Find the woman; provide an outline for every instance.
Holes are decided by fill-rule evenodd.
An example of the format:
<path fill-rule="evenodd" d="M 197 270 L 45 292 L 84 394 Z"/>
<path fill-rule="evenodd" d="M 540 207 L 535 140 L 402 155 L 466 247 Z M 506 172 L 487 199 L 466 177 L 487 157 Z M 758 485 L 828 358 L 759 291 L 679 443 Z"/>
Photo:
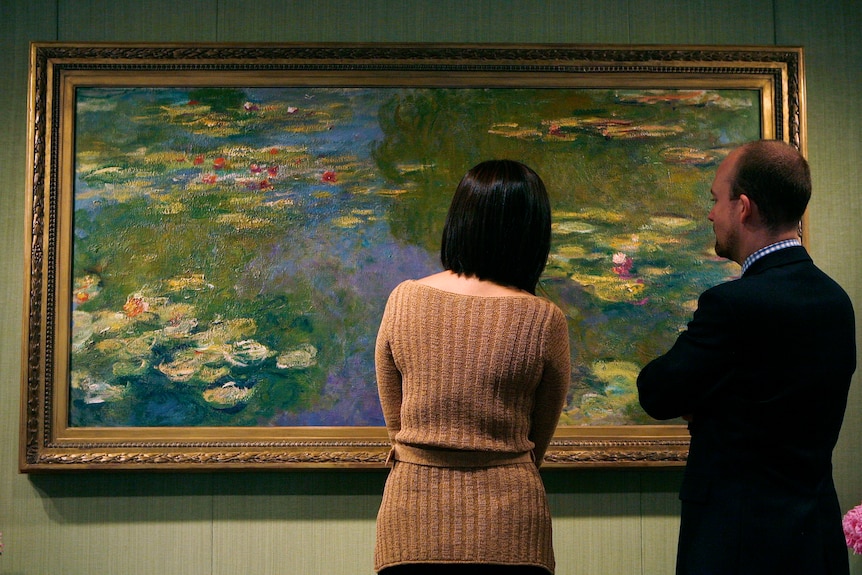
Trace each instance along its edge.
<path fill-rule="evenodd" d="M 429 573 L 444 563 L 446 574 L 475 572 L 484 565 L 495 565 L 494 573 L 554 573 L 550 516 L 545 491 L 538 469 L 558 422 L 570 382 L 570 358 L 567 322 L 559 307 L 534 295 L 550 249 L 550 206 L 545 186 L 537 174 L 525 165 L 507 159 L 482 162 L 470 170 L 458 185 L 444 226 L 441 255 L 444 272 L 399 284 L 389 297 L 378 334 L 376 356 L 378 388 L 392 448 L 392 464 L 378 516 L 374 568 L 383 574 Z"/>

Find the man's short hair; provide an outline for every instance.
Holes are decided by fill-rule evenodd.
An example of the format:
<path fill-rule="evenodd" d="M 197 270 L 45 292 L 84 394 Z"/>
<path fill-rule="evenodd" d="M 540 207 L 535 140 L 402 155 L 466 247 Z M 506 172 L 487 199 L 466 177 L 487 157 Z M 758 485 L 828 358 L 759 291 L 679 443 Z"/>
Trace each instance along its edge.
<path fill-rule="evenodd" d="M 775 231 L 796 227 L 803 216 L 811 195 L 811 179 L 809 165 L 798 149 L 787 143 L 777 140 L 759 140 L 743 145 L 736 168 L 731 191 L 732 197 L 736 198 L 743 194 L 749 197 L 757 206 L 763 222 L 769 229 Z"/>

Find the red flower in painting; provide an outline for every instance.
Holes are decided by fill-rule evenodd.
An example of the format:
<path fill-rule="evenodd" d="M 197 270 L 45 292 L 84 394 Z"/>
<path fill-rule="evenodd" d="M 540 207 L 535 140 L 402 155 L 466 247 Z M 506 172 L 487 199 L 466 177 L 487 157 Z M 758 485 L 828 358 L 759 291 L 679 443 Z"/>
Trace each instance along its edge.
<path fill-rule="evenodd" d="M 622 252 L 614 253 L 612 260 L 614 265 L 613 265 L 612 271 L 622 278 L 627 278 L 631 277 L 631 270 L 633 266 L 633 259 L 629 256 Z"/>
<path fill-rule="evenodd" d="M 201 155 L 199 155 L 195 157 L 193 161 L 194 165 L 199 165 L 203 163 L 204 161 L 204 157 Z"/>
<path fill-rule="evenodd" d="M 336 172 L 329 170 L 324 172 L 322 176 L 321 181 L 327 183 L 337 183 L 337 177 Z"/>
<path fill-rule="evenodd" d="M 213 165 L 214 169 L 219 170 L 224 168 L 226 164 L 226 160 L 222 157 L 218 157 L 213 161 Z"/>
<path fill-rule="evenodd" d="M 127 317 L 134 317 L 148 310 L 148 303 L 144 301 L 141 297 L 133 296 L 128 298 L 127 302 L 124 304 L 123 309 Z"/>
<path fill-rule="evenodd" d="M 204 183 L 208 184 L 212 184 L 216 183 L 218 177 L 214 174 L 204 174 L 201 178 Z"/>
<path fill-rule="evenodd" d="M 273 166 L 271 166 L 267 167 L 267 173 L 268 173 L 270 177 L 276 177 L 278 173 L 278 169 L 279 169 L 277 165 Z"/>

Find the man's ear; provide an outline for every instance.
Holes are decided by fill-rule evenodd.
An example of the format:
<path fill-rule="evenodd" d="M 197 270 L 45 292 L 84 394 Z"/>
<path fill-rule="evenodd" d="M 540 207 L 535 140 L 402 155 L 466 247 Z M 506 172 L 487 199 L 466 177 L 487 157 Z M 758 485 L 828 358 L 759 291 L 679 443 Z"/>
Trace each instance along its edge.
<path fill-rule="evenodd" d="M 740 206 L 740 216 L 743 223 L 759 222 L 759 211 L 757 205 L 745 194 L 740 194 L 739 198 Z"/>

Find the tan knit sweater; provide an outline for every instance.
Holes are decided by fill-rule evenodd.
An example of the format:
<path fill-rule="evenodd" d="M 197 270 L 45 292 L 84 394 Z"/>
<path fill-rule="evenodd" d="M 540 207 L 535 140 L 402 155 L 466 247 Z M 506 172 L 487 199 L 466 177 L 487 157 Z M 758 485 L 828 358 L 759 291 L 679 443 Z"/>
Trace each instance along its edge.
<path fill-rule="evenodd" d="M 570 359 L 567 324 L 561 310 L 547 300 L 528 295 L 489 297 L 456 294 L 408 280 L 391 292 L 377 338 L 376 361 L 378 388 L 389 435 L 398 457 L 388 479 L 378 517 L 375 569 L 415 562 L 484 563 L 543 566 L 553 573 L 554 565 L 550 518 L 544 488 L 537 470 L 557 425 L 570 380 Z"/>

